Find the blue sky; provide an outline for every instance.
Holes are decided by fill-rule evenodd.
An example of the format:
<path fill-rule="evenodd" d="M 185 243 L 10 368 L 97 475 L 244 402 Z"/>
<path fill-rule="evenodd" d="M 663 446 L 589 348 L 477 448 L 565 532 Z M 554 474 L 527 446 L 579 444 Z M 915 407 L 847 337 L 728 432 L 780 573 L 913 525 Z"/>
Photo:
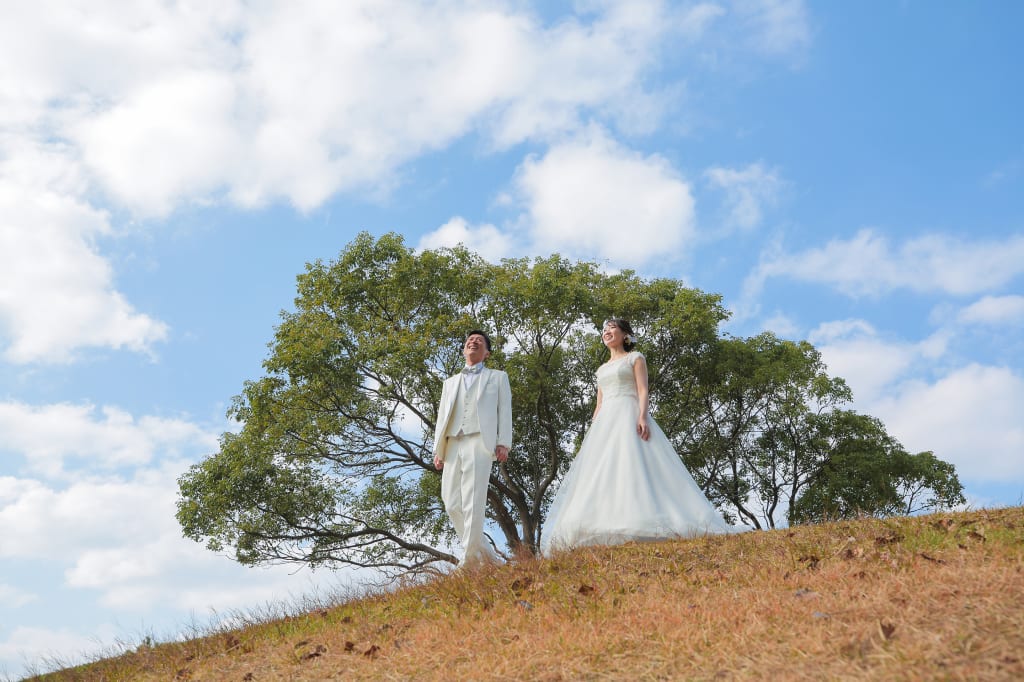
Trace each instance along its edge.
<path fill-rule="evenodd" d="M 164 639 L 194 623 L 343 585 L 350 576 L 288 569 L 245 569 L 182 538 L 173 516 L 177 477 L 215 448 L 227 405 L 246 380 L 257 378 L 280 311 L 291 306 L 296 275 L 313 259 L 332 259 L 358 231 L 402 233 L 410 246 L 427 248 L 463 242 L 489 258 L 560 253 L 681 281 L 725 297 L 731 334 L 775 333 L 813 342 L 854 391 L 856 409 L 877 416 L 910 451 L 930 450 L 956 465 L 973 507 L 1021 504 L 1024 496 L 1024 94 L 1021 2 L 802 2 L 794 0 L 536 3 L 500 2 L 211 3 L 215 8 L 156 2 L 22 3 L 6 9 L 0 39 L 0 670 L 13 677 L 50 655 L 70 660 L 150 633 Z"/>

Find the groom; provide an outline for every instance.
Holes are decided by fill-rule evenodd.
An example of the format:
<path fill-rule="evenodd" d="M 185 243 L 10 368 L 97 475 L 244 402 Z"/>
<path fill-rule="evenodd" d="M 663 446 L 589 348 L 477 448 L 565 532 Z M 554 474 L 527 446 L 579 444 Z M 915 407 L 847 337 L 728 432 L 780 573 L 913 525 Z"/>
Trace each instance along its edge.
<path fill-rule="evenodd" d="M 471 564 L 496 561 L 496 557 L 484 536 L 484 516 L 492 461 L 505 462 L 508 456 L 512 434 L 511 395 L 509 379 L 505 372 L 486 368 L 483 363 L 490 356 L 491 342 L 486 333 L 475 329 L 468 334 L 463 346 L 463 355 L 467 364 L 462 371 L 444 382 L 437 417 L 433 451 L 435 467 L 442 471 L 442 500 L 465 552 L 459 567 Z"/>

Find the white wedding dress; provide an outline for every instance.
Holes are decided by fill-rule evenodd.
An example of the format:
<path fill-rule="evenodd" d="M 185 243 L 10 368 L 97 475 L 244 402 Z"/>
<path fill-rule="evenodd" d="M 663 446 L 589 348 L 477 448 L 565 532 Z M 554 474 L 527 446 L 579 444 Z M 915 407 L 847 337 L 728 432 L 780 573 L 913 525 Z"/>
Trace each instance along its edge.
<path fill-rule="evenodd" d="M 549 509 L 542 540 L 542 553 L 586 545 L 604 545 L 741 531 L 747 528 L 729 526 L 708 500 L 685 467 L 662 430 L 649 415 L 650 438 L 645 442 L 636 431 L 639 406 L 633 366 L 640 354 L 634 351 L 623 358 L 603 364 L 596 373 L 602 396 L 601 406 Z"/>

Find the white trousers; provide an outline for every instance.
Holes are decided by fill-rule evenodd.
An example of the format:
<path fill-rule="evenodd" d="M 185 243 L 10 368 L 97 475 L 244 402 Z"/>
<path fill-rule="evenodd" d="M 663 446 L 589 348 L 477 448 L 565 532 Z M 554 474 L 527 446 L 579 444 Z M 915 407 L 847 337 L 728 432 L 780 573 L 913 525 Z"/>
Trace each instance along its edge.
<path fill-rule="evenodd" d="M 464 550 L 464 555 L 459 565 L 496 561 L 496 556 L 484 534 L 485 511 L 493 454 L 487 451 L 479 433 L 465 436 L 449 438 L 442 472 L 441 493 L 446 510 Z"/>

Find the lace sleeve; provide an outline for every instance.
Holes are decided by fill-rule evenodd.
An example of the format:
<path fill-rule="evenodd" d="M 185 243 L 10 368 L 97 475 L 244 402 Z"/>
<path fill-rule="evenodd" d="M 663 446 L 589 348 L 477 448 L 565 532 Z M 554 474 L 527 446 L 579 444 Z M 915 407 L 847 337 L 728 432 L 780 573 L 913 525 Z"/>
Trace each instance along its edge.
<path fill-rule="evenodd" d="M 631 367 L 635 365 L 636 360 L 639 358 L 644 357 L 643 354 L 637 351 L 634 351 L 629 354 L 628 359 L 629 364 Z"/>

